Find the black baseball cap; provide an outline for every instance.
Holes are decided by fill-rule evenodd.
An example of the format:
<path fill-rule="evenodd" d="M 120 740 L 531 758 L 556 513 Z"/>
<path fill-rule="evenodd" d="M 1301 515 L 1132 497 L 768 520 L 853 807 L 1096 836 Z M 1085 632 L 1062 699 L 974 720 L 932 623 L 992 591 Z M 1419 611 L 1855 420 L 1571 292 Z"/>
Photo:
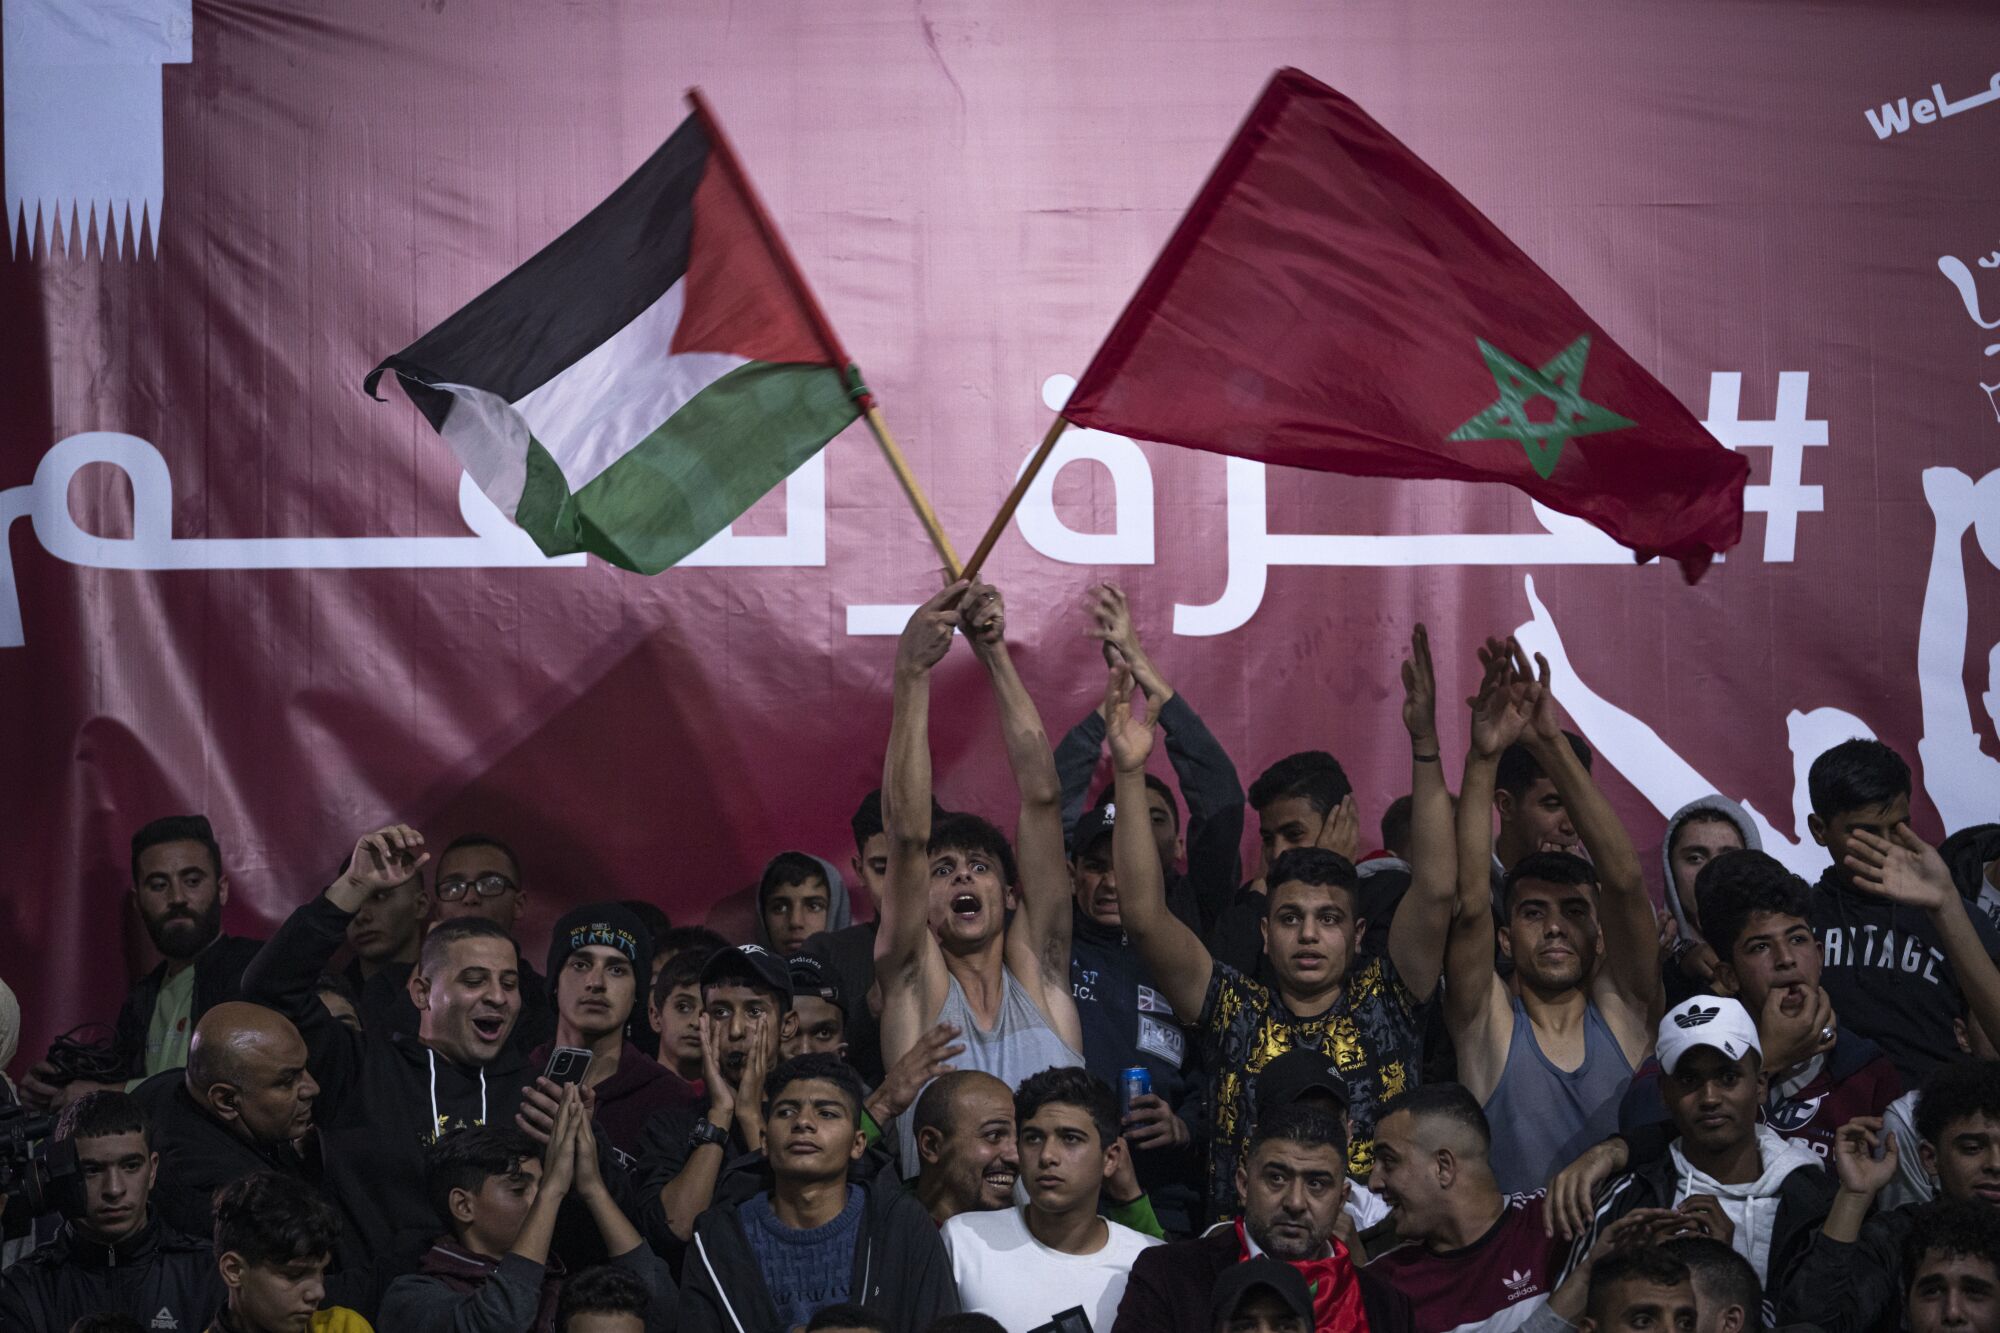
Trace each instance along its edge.
<path fill-rule="evenodd" d="M 1096 842 L 1112 833 L 1116 817 L 1116 803 L 1107 801 L 1081 814 L 1071 833 L 1069 849 L 1071 858 L 1075 859 L 1086 853 Z"/>
<path fill-rule="evenodd" d="M 1309 1092 L 1324 1091 L 1335 1099 L 1341 1112 L 1345 1113 L 1351 1106 L 1351 1099 L 1343 1077 L 1330 1053 L 1306 1048 L 1294 1048 L 1272 1059 L 1256 1075 L 1255 1097 L 1257 1113 L 1260 1120 L 1277 1108 L 1298 1102 Z"/>
<path fill-rule="evenodd" d="M 814 995 L 837 1008 L 845 1017 L 847 1008 L 841 989 L 820 958 L 802 954 L 791 956 L 787 961 L 793 998 L 803 995 Z"/>
<path fill-rule="evenodd" d="M 703 987 L 730 981 L 746 982 L 751 985 L 775 991 L 789 1001 L 794 992 L 790 971 L 784 959 L 772 951 L 756 944 L 745 944 L 715 952 L 703 967 L 699 980 Z"/>
<path fill-rule="evenodd" d="M 1211 1324 L 1219 1323 L 1236 1315 L 1245 1299 L 1255 1290 L 1264 1289 L 1272 1290 L 1293 1314 L 1310 1322 L 1313 1317 L 1312 1296 L 1303 1276 L 1290 1264 L 1266 1255 L 1260 1255 L 1226 1267 L 1216 1278 L 1211 1303 Z"/>

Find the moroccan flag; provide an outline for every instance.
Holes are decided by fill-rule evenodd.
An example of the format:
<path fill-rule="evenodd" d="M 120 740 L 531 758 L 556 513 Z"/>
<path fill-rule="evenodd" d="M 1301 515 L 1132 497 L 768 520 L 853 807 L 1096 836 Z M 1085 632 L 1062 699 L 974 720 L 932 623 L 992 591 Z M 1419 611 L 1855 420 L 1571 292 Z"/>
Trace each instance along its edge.
<path fill-rule="evenodd" d="M 482 490 L 550 555 L 588 551 L 624 568 L 652 574 L 674 564 L 726 526 L 854 420 L 866 404 L 844 354 L 711 117 L 698 108 L 638 170 L 577 224 L 412 345 L 382 362 L 364 381 L 371 395 L 383 371 L 391 369 Z"/>
<path fill-rule="evenodd" d="M 1678 560 L 1690 582 L 1740 536 L 1747 462 L 1723 446 L 1529 258 L 1435 172 L 1344 96 L 1298 70 L 1280 70 L 1269 85 L 1082 377 L 1062 414 L 1073 424 L 1263 461 L 1358 475 L 1509 482 L 1554 509 L 1584 518 L 1646 559 L 1660 553 Z"/>

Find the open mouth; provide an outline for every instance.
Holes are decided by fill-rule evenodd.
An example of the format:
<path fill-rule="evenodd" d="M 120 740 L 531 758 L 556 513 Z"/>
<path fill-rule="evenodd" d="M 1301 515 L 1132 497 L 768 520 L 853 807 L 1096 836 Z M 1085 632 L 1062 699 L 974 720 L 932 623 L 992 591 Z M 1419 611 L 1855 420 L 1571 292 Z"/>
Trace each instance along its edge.
<path fill-rule="evenodd" d="M 951 898 L 950 909 L 953 914 L 963 919 L 975 918 L 980 913 L 980 903 L 976 895 L 969 893 L 961 893 Z"/>
<path fill-rule="evenodd" d="M 1011 1191 L 1019 1172 L 1014 1168 L 996 1167 L 987 1170 L 984 1174 L 983 1178 L 988 1184 Z"/>
<path fill-rule="evenodd" d="M 1787 1016 L 1795 1016 L 1803 1011 L 1806 1001 L 1806 996 L 1803 986 L 1793 985 L 1785 987 L 1780 1002 L 1781 1012 Z"/>
<path fill-rule="evenodd" d="M 484 1040 L 491 1042 L 500 1040 L 506 1029 L 505 1018 L 490 1015 L 475 1017 L 471 1020 L 471 1025 L 476 1034 Z"/>

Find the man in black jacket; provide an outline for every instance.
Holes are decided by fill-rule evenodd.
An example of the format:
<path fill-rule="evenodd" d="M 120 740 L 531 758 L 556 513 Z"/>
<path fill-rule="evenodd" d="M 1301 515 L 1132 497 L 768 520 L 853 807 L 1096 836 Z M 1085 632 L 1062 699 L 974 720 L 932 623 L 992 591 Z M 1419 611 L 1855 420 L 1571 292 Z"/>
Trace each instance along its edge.
<path fill-rule="evenodd" d="M 1237 1188 L 1244 1210 L 1240 1221 L 1219 1223 L 1199 1238 L 1148 1248 L 1134 1262 L 1111 1333 L 1209 1333 L 1210 1296 L 1220 1274 L 1249 1258 L 1266 1255 L 1292 1265 L 1311 1287 L 1322 1283 L 1331 1300 L 1356 1299 L 1371 1333 L 1410 1333 L 1414 1326 L 1410 1301 L 1385 1280 L 1354 1264 L 1333 1233 L 1346 1195 L 1346 1134 L 1339 1117 L 1306 1105 L 1277 1107 L 1263 1117 L 1237 1170 Z"/>
<path fill-rule="evenodd" d="M 1828 1333 L 1895 1333 L 1901 1326 L 1905 1283 L 1904 1246 L 1925 1204 L 1911 1204 L 1868 1215 L 1878 1195 L 1898 1174 L 1896 1139 L 1884 1132 L 1881 1118 L 1856 1119 L 1843 1128 L 1834 1146 L 1840 1186 L 1823 1227 L 1815 1235 L 1776 1302 L 1781 1323 L 1813 1323 Z M 1915 1114 L 1924 1169 L 1936 1178 L 1940 1200 L 2000 1208 L 2000 1061 L 1964 1061 L 1941 1066 L 1923 1086 Z"/>
<path fill-rule="evenodd" d="M 763 1091 L 768 1156 L 764 1171 L 734 1173 L 719 1184 L 717 1202 L 699 1217 L 683 1271 L 679 1326 L 681 1333 L 777 1333 L 805 1324 L 824 1305 L 855 1303 L 875 1310 L 890 1328 L 914 1331 L 959 1308 L 946 1252 L 926 1209 L 897 1185 L 884 1160 L 869 1154 L 860 1119 L 863 1090 L 857 1075 L 833 1055 L 809 1054 L 785 1062 L 770 1074 Z"/>
<path fill-rule="evenodd" d="M 145 1116 L 135 1099 L 121 1092 L 97 1091 L 67 1106 L 50 1139 L 51 1160 L 60 1173 L 65 1158 L 74 1157 L 74 1177 L 63 1186 L 65 1223 L 56 1238 L 10 1268 L 0 1280 L 0 1330 L 64 1331 L 84 1315 L 102 1312 L 125 1313 L 151 1329 L 202 1330 L 224 1304 L 225 1295 L 207 1243 L 169 1228 L 148 1203 L 158 1166 Z"/>
<path fill-rule="evenodd" d="M 246 996 L 289 1017 L 307 1042 L 309 1071 L 320 1087 L 316 1113 L 329 1181 L 385 1275 L 412 1266 L 436 1232 L 435 1215 L 423 1187 L 423 1150 L 443 1134 L 464 1125 L 513 1123 L 530 1071 L 508 1042 L 521 1010 L 518 950 L 499 925 L 479 918 L 441 923 L 428 934 L 409 988 L 420 1015 L 418 1035 L 354 1031 L 331 1016 L 317 998 L 312 980 L 340 948 L 355 910 L 378 888 L 405 882 L 428 857 L 418 831 L 400 824 L 366 835 L 358 842 L 347 871 L 321 895 L 294 911 L 245 974 Z"/>

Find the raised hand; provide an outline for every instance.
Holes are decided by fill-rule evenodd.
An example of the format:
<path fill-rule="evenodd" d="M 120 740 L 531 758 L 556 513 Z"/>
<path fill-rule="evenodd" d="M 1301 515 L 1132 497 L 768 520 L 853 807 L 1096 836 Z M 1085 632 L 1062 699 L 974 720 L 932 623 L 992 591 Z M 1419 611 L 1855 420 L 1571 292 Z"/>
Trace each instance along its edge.
<path fill-rule="evenodd" d="M 1685 1220 L 1685 1227 L 1677 1231 L 1669 1225 L 1663 1225 L 1661 1239 L 1669 1239 L 1676 1235 L 1693 1234 L 1712 1238 L 1729 1245 L 1733 1240 L 1734 1224 L 1728 1217 L 1715 1196 L 1708 1194 L 1690 1195 L 1676 1210 Z"/>
<path fill-rule="evenodd" d="M 710 1104 L 710 1115 L 717 1118 L 733 1116 L 736 1104 L 736 1090 L 721 1072 L 719 1045 L 720 1036 L 715 1022 L 708 1013 L 704 1012 L 697 1016 L 703 1062 L 703 1082 Z"/>
<path fill-rule="evenodd" d="M 1538 702 L 1538 687 L 1531 683 L 1517 682 L 1503 645 L 1491 639 L 1479 653 L 1483 674 L 1479 692 L 1466 701 L 1472 711 L 1471 742 L 1473 753 L 1482 758 L 1493 758 L 1519 739 L 1528 725 Z"/>
<path fill-rule="evenodd" d="M 1150 700 L 1134 703 L 1134 677 L 1131 668 L 1121 661 L 1112 667 L 1108 676 L 1104 708 L 1107 740 L 1115 767 L 1124 773 L 1143 770 L 1151 754 L 1156 739 L 1156 719 Z"/>
<path fill-rule="evenodd" d="M 575 1190 L 585 1199 L 606 1194 L 607 1188 L 601 1174 L 597 1143 L 590 1115 L 579 1099 L 579 1112 L 573 1138 Z"/>
<path fill-rule="evenodd" d="M 1829 1052 L 1837 1041 L 1838 1028 L 1831 1000 L 1822 988 L 1810 985 L 1806 991 L 1806 1002 L 1797 1014 L 1786 1015 L 1781 1007 L 1790 988 L 1774 987 L 1768 994 L 1758 1021 L 1760 1041 L 1764 1054 L 1764 1067 L 1774 1072 L 1795 1068 L 1816 1056 Z"/>
<path fill-rule="evenodd" d="M 774 1044 L 767 1038 L 771 1021 L 767 1015 L 761 1015 L 752 1021 L 750 1046 L 740 1079 L 735 1090 L 735 1114 L 746 1145 L 753 1151 L 762 1151 L 764 1146 L 764 1123 L 762 1101 L 764 1084 L 772 1066 L 771 1051 Z"/>
<path fill-rule="evenodd" d="M 1165 1100 L 1152 1093 L 1132 1098 L 1129 1111 L 1124 1118 L 1124 1139 L 1132 1149 L 1139 1150 L 1183 1146 L 1191 1140 L 1190 1129 Z"/>
<path fill-rule="evenodd" d="M 1958 891 L 1949 870 L 1937 851 L 1915 835 L 1907 823 L 1898 823 L 1886 839 L 1865 830 L 1855 830 L 1844 862 L 1858 888 L 1896 903 L 1934 912 Z"/>
<path fill-rule="evenodd" d="M 580 1097 L 573 1085 L 565 1088 L 544 1154 L 542 1175 L 538 1193 L 559 1198 L 568 1192 L 575 1179 L 575 1142 L 579 1124 L 584 1118 Z"/>
<path fill-rule="evenodd" d="M 959 607 L 970 586 L 965 580 L 958 580 L 948 585 L 920 606 L 913 614 L 900 635 L 895 666 L 899 672 L 927 672 L 943 659 L 961 622 Z"/>
<path fill-rule="evenodd" d="M 929 1082 L 955 1068 L 949 1061 L 965 1052 L 965 1045 L 956 1040 L 961 1034 L 961 1028 L 949 1023 L 938 1023 L 929 1030 L 887 1070 L 882 1083 L 868 1100 L 866 1109 L 878 1126 L 884 1125 L 911 1106 Z"/>
<path fill-rule="evenodd" d="M 1435 676 L 1426 627 L 1419 622 L 1412 635 L 1409 659 L 1401 664 L 1401 674 L 1404 691 L 1403 721 L 1413 743 L 1424 753 L 1437 754 L 1436 697 Z"/>
<path fill-rule="evenodd" d="M 1895 1179 L 1898 1168 L 1898 1150 L 1895 1138 L 1885 1132 L 1883 1118 L 1875 1116 L 1851 1119 L 1837 1131 L 1834 1154 L 1841 1192 L 1871 1200 Z"/>
<path fill-rule="evenodd" d="M 968 587 L 959 606 L 966 635 L 977 650 L 989 650 L 1001 646 L 1004 641 L 1004 604 L 999 589 L 982 582 Z"/>
<path fill-rule="evenodd" d="M 327 890 L 328 902 L 344 911 L 358 911 L 367 898 L 375 892 L 402 884 L 414 875 L 431 859 L 429 853 L 422 851 L 424 836 L 411 826 L 398 824 L 362 836 L 356 843 L 347 870 Z"/>
<path fill-rule="evenodd" d="M 1530 728 L 1530 737 L 1551 743 L 1564 741 L 1560 714 L 1551 685 L 1551 669 L 1545 656 L 1538 652 L 1534 654 L 1532 670 L 1526 653 L 1511 636 L 1507 645 L 1513 660 L 1512 673 L 1517 681 L 1532 684 Z"/>
<path fill-rule="evenodd" d="M 1103 583 L 1092 586 L 1086 593 L 1086 608 L 1092 619 L 1092 626 L 1085 631 L 1086 636 L 1098 640 L 1129 663 L 1141 651 L 1125 594 L 1113 584 Z"/>
<path fill-rule="evenodd" d="M 1358 856 L 1360 832 L 1357 809 L 1351 791 L 1322 823 L 1314 844 L 1322 849 L 1332 851 L 1352 862 Z"/>

